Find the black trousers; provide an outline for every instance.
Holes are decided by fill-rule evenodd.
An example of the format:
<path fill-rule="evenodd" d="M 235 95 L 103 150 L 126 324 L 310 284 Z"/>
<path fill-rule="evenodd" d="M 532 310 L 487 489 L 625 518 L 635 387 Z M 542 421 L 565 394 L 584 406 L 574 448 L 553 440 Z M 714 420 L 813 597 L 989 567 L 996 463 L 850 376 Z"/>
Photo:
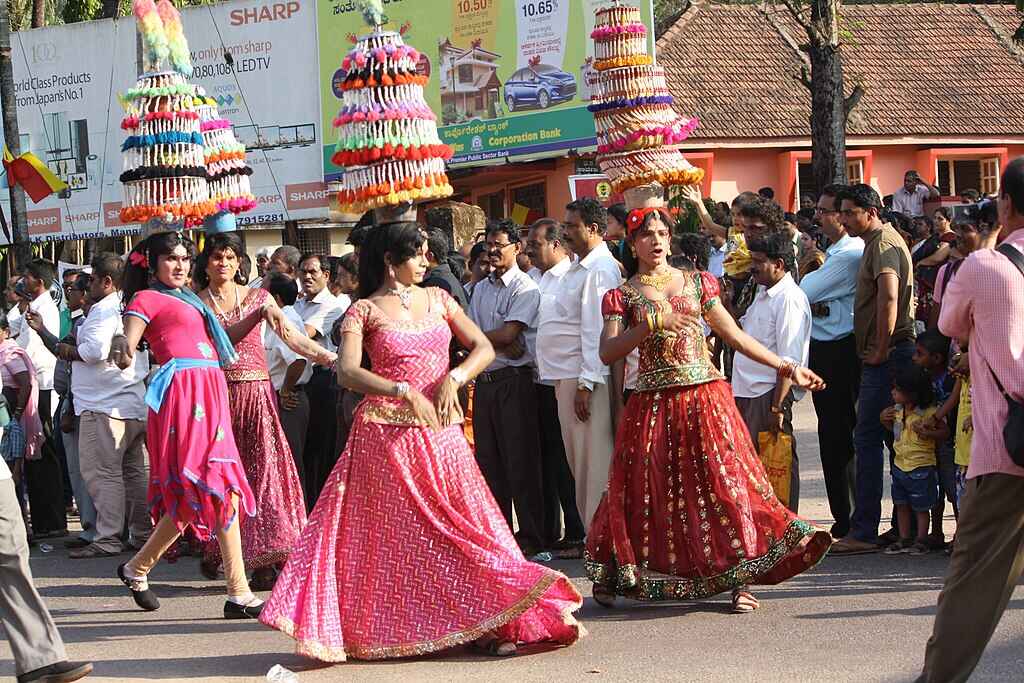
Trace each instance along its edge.
<path fill-rule="evenodd" d="M 473 428 L 477 463 L 510 528 L 513 523 L 513 505 L 519 528 L 517 538 L 522 546 L 532 550 L 543 547 L 544 533 L 544 506 L 536 391 L 531 369 L 524 368 L 498 371 L 495 381 L 483 381 L 483 377 L 478 378 L 475 386 L 473 416 Z"/>
<path fill-rule="evenodd" d="M 336 411 L 338 389 L 334 374 L 331 370 L 318 368 L 314 372 L 309 382 L 303 388 L 309 400 L 309 417 L 307 437 L 304 452 L 304 465 L 307 508 L 311 511 L 340 454 L 336 449 L 337 416 Z"/>
<path fill-rule="evenodd" d="M 856 349 L 855 339 L 852 334 L 836 341 L 823 341 L 811 340 L 809 368 L 827 382 L 826 389 L 812 394 L 818 425 L 819 448 L 828 501 L 835 523 L 831 530 L 833 536 L 841 538 L 849 533 L 852 510 L 850 468 L 855 453 L 853 435 L 857 421 L 856 408 L 860 386 L 861 366 Z"/>
<path fill-rule="evenodd" d="M 57 531 L 65 531 L 67 527 L 66 510 L 64 496 L 64 469 L 61 465 L 54 444 L 53 425 L 51 411 L 51 390 L 39 390 L 38 395 L 38 413 L 42 422 L 44 438 L 39 447 L 39 459 L 33 460 L 26 459 L 24 464 L 33 533 L 37 535 Z"/>
<path fill-rule="evenodd" d="M 577 510 L 574 478 L 568 463 L 562 438 L 555 390 L 553 386 L 536 384 L 536 388 L 543 481 L 544 516 L 543 529 L 544 547 L 550 547 L 562 539 L 562 522 L 563 514 L 565 528 L 564 539 L 577 542 L 584 538 L 586 531 Z"/>

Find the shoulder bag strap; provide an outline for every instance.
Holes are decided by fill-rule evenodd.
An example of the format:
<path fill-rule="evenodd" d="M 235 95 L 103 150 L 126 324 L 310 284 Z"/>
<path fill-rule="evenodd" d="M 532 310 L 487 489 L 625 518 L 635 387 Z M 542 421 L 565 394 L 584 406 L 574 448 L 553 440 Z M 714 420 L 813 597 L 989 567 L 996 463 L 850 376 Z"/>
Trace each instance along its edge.
<path fill-rule="evenodd" d="M 1024 255 L 1011 245 L 1003 243 L 995 249 L 1007 258 L 1021 273 L 1024 277 Z M 982 357 L 986 364 L 1000 392 L 1007 401 L 1015 401 L 1008 393 L 1003 386 L 987 361 Z"/>

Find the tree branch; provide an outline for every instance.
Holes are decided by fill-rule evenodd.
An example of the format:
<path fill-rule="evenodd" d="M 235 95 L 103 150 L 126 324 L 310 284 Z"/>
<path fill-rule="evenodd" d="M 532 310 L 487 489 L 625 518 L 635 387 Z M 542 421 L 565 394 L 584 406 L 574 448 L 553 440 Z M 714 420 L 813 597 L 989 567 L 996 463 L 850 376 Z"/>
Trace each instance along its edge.
<path fill-rule="evenodd" d="M 800 83 L 809 91 L 813 93 L 813 86 L 806 66 L 801 66 L 800 73 L 801 74 L 793 76 L 794 80 Z"/>
<path fill-rule="evenodd" d="M 781 0 L 783 4 L 797 23 L 807 32 L 809 36 L 812 36 L 814 32 L 810 22 L 804 17 L 803 9 L 800 7 L 799 0 Z"/>
<path fill-rule="evenodd" d="M 844 121 L 846 121 L 852 111 L 857 105 L 865 93 L 865 90 L 859 82 L 848 97 L 844 98 Z"/>

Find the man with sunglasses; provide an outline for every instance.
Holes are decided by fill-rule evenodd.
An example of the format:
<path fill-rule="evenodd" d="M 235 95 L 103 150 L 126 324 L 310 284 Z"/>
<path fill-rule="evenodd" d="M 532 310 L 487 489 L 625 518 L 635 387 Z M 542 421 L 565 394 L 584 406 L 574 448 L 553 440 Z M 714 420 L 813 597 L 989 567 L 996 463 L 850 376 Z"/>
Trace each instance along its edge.
<path fill-rule="evenodd" d="M 823 191 L 814 210 L 817 222 L 829 243 L 824 264 L 817 270 L 805 275 L 799 284 L 811 303 L 812 319 L 809 367 L 826 381 L 826 388 L 811 395 L 817 416 L 821 460 L 829 506 L 835 522 L 830 530 L 837 540 L 849 534 L 852 508 L 851 491 L 854 454 L 853 434 L 856 423 L 856 402 L 859 389 L 861 368 L 857 357 L 854 333 L 854 303 L 858 270 L 864 249 L 863 240 L 848 234 L 840 218 L 837 198 L 846 186 L 829 185 Z"/>
<path fill-rule="evenodd" d="M 490 275 L 475 285 L 470 302 L 469 315 L 489 339 L 496 351 L 495 360 L 475 380 L 473 426 L 477 464 L 511 528 L 513 505 L 520 529 L 516 536 L 525 555 L 530 556 L 542 548 L 544 536 L 543 520 L 544 510 L 536 388 L 534 384 L 535 362 L 527 337 L 536 335 L 538 312 L 541 298 L 539 288 L 532 278 L 518 267 L 517 258 L 521 251 L 519 227 L 508 220 L 489 224 L 485 237 L 483 258 L 491 264 Z"/>

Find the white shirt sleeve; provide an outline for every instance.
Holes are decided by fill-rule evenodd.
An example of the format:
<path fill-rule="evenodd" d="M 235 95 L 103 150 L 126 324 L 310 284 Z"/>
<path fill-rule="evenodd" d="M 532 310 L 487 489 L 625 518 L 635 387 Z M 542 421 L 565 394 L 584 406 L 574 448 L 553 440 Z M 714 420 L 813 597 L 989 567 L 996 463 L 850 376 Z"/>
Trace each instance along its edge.
<path fill-rule="evenodd" d="M 77 335 L 77 351 L 83 362 L 92 364 L 104 362 L 109 354 L 113 336 L 118 333 L 118 329 L 121 323 L 121 317 L 115 309 L 96 311 L 96 318 L 88 317 L 79 328 Z"/>
<path fill-rule="evenodd" d="M 605 384 L 609 368 L 601 361 L 599 353 L 600 340 L 604 324 L 601 308 L 604 296 L 609 291 L 619 286 L 619 276 L 601 268 L 588 272 L 582 289 L 581 314 L 581 347 L 582 359 L 580 379 L 596 384 Z"/>
<path fill-rule="evenodd" d="M 808 359 L 811 324 L 811 318 L 806 298 L 799 289 L 782 298 L 782 302 L 776 312 L 776 341 L 777 355 L 788 361 L 805 365 Z"/>

